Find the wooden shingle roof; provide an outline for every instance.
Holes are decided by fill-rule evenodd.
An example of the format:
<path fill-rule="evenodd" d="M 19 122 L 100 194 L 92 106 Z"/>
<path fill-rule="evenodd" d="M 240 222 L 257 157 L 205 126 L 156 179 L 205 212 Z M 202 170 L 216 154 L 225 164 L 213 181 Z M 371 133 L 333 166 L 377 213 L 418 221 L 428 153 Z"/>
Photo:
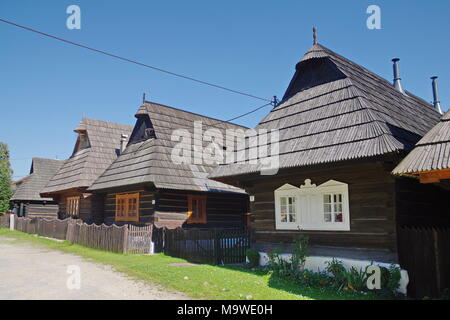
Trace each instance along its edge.
<path fill-rule="evenodd" d="M 233 124 L 182 110 L 146 101 L 137 111 L 136 118 L 148 116 L 154 130 L 155 138 L 151 138 L 144 141 L 129 144 L 123 153 L 113 163 L 95 182 L 88 190 L 96 191 L 119 187 L 143 184 L 153 184 L 156 188 L 167 189 L 202 191 L 216 191 L 243 192 L 242 190 L 207 178 L 208 174 L 212 171 L 215 165 L 201 164 L 175 164 L 171 158 L 172 149 L 178 142 L 171 140 L 171 136 L 174 131 L 179 129 L 186 130 L 193 136 L 194 126 L 194 121 L 201 121 L 204 129 L 209 126 L 213 126 L 223 132 L 227 129 L 246 128 Z"/>
<path fill-rule="evenodd" d="M 120 149 L 120 145 L 121 135 L 124 134 L 129 136 L 133 127 L 132 126 L 91 119 L 83 118 L 75 130 L 75 132 L 82 132 L 86 133 L 89 140 L 89 147 L 77 150 L 77 146 L 75 146 L 74 154 L 69 158 L 47 185 L 40 193 L 45 195 L 75 188 L 89 187 L 117 157 Z"/>
<path fill-rule="evenodd" d="M 396 90 L 390 82 L 319 44 L 314 44 L 297 65 L 297 70 L 287 90 L 282 102 L 269 113 L 258 125 L 255 129 L 279 129 L 279 158 L 280 168 L 298 167 L 377 156 L 412 149 L 415 143 L 434 125 L 439 121 L 439 115 L 430 104 L 408 92 L 404 95 Z M 233 176 L 260 171 L 261 166 L 245 163 L 236 163 L 218 166 L 209 177 L 211 178 Z"/>
<path fill-rule="evenodd" d="M 442 117 L 440 122 L 435 126 L 417 143 L 415 147 L 401 162 L 393 171 L 393 174 L 400 175 L 416 174 L 418 173 L 430 171 L 450 169 L 450 109 Z"/>
<path fill-rule="evenodd" d="M 17 187 L 14 194 L 10 200 L 23 201 L 51 201 L 51 198 L 45 198 L 40 196 L 40 192 L 46 185 L 49 181 L 57 172 L 64 163 L 64 161 L 60 160 L 41 158 L 33 158 L 30 173 Z"/>

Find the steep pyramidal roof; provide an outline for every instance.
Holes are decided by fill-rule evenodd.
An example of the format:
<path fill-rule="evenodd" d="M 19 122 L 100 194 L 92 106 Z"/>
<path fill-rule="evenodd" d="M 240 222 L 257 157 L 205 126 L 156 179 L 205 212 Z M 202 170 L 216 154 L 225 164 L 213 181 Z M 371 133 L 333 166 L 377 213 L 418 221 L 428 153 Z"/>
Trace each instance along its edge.
<path fill-rule="evenodd" d="M 404 95 L 396 90 L 391 83 L 351 61 L 318 44 L 314 44 L 296 66 L 296 72 L 286 92 L 282 102 L 263 119 L 256 128 L 279 129 L 279 155 L 280 168 L 296 167 L 376 156 L 412 149 L 414 145 L 439 119 L 439 115 L 430 104 L 408 92 Z M 212 172 L 211 179 L 260 171 L 260 166 L 244 163 L 236 164 L 221 165 Z"/>
<path fill-rule="evenodd" d="M 130 141 L 125 150 L 121 155 L 95 182 L 88 190 L 95 191 L 118 187 L 150 183 L 157 188 L 166 189 L 204 191 L 219 191 L 242 192 L 242 190 L 225 184 L 208 179 L 207 175 L 212 171 L 215 165 L 201 164 L 175 164 L 171 158 L 172 149 L 179 142 L 171 140 L 171 136 L 174 131 L 180 129 L 185 130 L 193 136 L 194 126 L 194 121 L 202 121 L 203 131 L 209 126 L 213 126 L 223 132 L 227 129 L 247 129 L 237 125 L 155 103 L 145 102 L 139 109 L 136 115 L 138 119 Z M 151 129 L 150 136 L 140 140 L 136 138 L 140 131 Z M 199 156 L 193 153 L 194 158 Z M 205 147 L 205 141 L 201 144 Z M 144 123 L 146 127 L 141 127 Z"/>
<path fill-rule="evenodd" d="M 393 173 L 398 175 L 405 174 L 415 174 L 429 171 L 450 169 L 450 109 L 442 117 L 440 122 L 435 126 L 417 143 L 415 148 L 411 151 L 393 171 Z"/>
<path fill-rule="evenodd" d="M 124 134 L 129 136 L 133 127 L 132 126 L 85 118 L 83 118 L 75 130 L 79 135 L 75 146 L 73 155 L 69 158 L 41 192 L 41 194 L 45 195 L 75 188 L 88 187 L 92 184 L 117 157 L 120 147 L 121 134 Z"/>
<path fill-rule="evenodd" d="M 51 198 L 44 198 L 40 196 L 40 191 L 45 187 L 48 182 L 57 172 L 64 163 L 64 161 L 60 160 L 41 158 L 33 158 L 29 176 L 19 184 L 11 200 L 32 201 L 51 201 Z"/>

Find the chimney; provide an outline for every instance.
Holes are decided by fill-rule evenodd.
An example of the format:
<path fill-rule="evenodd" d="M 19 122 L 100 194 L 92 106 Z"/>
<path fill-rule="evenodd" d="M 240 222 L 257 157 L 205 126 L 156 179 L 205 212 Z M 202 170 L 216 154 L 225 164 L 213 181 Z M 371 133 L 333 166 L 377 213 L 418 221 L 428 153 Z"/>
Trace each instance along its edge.
<path fill-rule="evenodd" d="M 402 86 L 401 81 L 400 75 L 399 64 L 400 59 L 399 58 L 395 58 L 393 59 L 392 60 L 393 64 L 394 80 L 393 84 L 394 86 L 400 93 L 405 94 L 405 93 Z"/>
<path fill-rule="evenodd" d="M 122 153 L 125 149 L 126 145 L 125 144 L 128 138 L 128 135 L 125 134 L 121 134 L 120 145 L 120 153 Z"/>
<path fill-rule="evenodd" d="M 433 76 L 432 78 L 431 76 L 432 81 L 433 97 L 433 104 L 436 111 L 442 115 L 443 114 L 440 102 L 438 89 L 437 78 L 438 78 L 437 76 Z"/>

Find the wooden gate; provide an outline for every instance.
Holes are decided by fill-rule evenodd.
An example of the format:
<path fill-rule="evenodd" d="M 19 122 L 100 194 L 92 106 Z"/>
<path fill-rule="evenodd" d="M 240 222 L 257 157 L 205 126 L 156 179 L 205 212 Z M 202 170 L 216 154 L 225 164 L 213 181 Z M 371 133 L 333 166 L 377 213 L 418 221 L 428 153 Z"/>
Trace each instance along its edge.
<path fill-rule="evenodd" d="M 413 298 L 432 297 L 437 297 L 441 295 L 446 288 L 450 288 L 450 228 L 426 227 L 400 227 L 398 231 L 399 258 L 401 267 L 408 271 L 409 278 L 408 291 L 408 295 Z"/>
<path fill-rule="evenodd" d="M 245 262 L 246 254 L 246 250 L 250 245 L 250 235 L 249 230 L 245 229 L 185 229 L 180 228 L 170 230 L 165 228 L 164 233 L 164 253 L 168 255 L 185 259 L 194 262 L 213 264 L 226 264 L 241 263 Z"/>
<path fill-rule="evenodd" d="M 148 254 L 153 253 L 152 246 L 152 232 L 153 226 L 151 225 L 141 227 L 130 225 L 128 225 L 128 236 L 127 243 L 125 251 L 126 253 L 135 254 Z"/>

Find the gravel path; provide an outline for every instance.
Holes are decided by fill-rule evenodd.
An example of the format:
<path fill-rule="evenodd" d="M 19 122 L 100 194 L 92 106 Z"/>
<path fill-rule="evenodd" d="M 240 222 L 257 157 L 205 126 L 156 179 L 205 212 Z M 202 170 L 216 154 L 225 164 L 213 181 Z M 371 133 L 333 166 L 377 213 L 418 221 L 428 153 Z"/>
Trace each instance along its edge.
<path fill-rule="evenodd" d="M 5 237 L 0 237 L 0 300 L 10 299 L 52 299 L 74 300 L 81 299 L 93 300 L 106 299 L 110 300 L 135 299 L 149 300 L 172 299 L 188 299 L 182 293 L 170 292 L 158 286 L 133 280 L 121 273 L 115 272 L 111 267 L 90 262 L 78 256 L 15 241 Z M 80 274 L 80 289 L 69 289 L 67 285 L 68 279 L 73 279 L 73 274 L 68 274 L 68 266 L 79 266 Z M 76 284 L 76 281 L 68 281 L 72 284 Z"/>

